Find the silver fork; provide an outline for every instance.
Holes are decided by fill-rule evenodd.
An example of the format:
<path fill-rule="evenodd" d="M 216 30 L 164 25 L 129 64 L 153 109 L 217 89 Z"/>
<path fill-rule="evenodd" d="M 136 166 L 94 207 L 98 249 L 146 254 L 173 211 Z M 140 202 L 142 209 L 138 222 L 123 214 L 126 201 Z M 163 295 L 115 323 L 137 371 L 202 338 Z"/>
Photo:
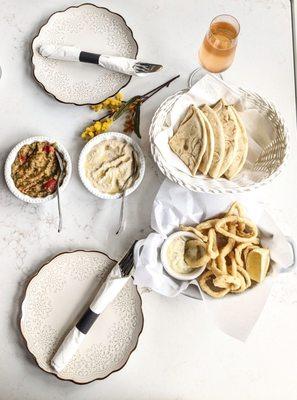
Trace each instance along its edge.
<path fill-rule="evenodd" d="M 63 178 L 64 167 L 62 158 L 57 150 L 56 151 L 55 153 L 58 161 L 60 172 L 58 177 L 57 186 L 56 192 L 57 192 L 58 209 L 59 221 L 58 229 L 58 233 L 60 233 L 62 229 L 63 220 L 62 219 L 62 214 L 60 196 L 60 183 L 62 176 Z"/>
<path fill-rule="evenodd" d="M 124 222 L 125 218 L 124 218 L 125 202 L 126 190 L 130 179 L 133 179 L 138 169 L 138 167 L 137 163 L 135 159 L 134 152 L 132 152 L 132 156 L 133 160 L 132 159 L 133 165 L 132 172 L 131 174 L 126 180 L 123 186 L 123 191 L 121 199 L 122 199 L 121 204 L 120 215 L 119 222 L 119 226 L 117 231 L 116 234 L 117 235 L 121 233 L 124 227 Z"/>
<path fill-rule="evenodd" d="M 154 64 L 142 62 L 136 62 L 133 67 L 133 68 L 136 73 L 152 73 L 157 71 L 161 69 L 163 66 L 158 64 Z"/>

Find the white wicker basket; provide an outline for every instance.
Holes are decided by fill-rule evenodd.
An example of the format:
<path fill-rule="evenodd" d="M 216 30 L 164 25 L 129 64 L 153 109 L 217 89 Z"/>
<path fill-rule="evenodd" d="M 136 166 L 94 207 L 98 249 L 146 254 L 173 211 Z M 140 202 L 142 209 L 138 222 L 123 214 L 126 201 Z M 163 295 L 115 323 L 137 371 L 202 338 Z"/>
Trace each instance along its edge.
<path fill-rule="evenodd" d="M 185 91 L 180 91 L 166 99 L 160 106 L 156 112 L 151 123 L 150 132 L 151 151 L 154 159 L 163 174 L 172 181 L 192 191 L 210 193 L 236 193 L 250 191 L 260 187 L 273 180 L 281 171 L 285 166 L 289 151 L 289 147 L 288 134 L 282 117 L 271 103 L 262 97 L 255 93 L 239 89 L 242 94 L 246 96 L 246 101 L 249 108 L 255 109 L 263 116 L 270 121 L 273 129 L 273 140 L 263 150 L 253 166 L 253 171 L 261 173 L 258 178 L 256 173 L 254 180 L 249 182 L 239 183 L 235 180 L 229 181 L 225 178 L 213 179 L 203 175 L 199 175 L 192 177 L 177 169 L 168 164 L 155 144 L 155 136 L 166 127 L 166 119 L 169 112 L 172 108 L 174 104 Z"/>

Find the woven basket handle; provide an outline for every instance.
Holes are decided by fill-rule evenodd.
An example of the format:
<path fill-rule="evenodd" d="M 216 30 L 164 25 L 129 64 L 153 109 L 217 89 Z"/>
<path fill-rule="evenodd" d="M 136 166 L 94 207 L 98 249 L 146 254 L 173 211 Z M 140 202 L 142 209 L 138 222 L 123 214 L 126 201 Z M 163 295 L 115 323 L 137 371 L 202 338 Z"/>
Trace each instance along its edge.
<path fill-rule="evenodd" d="M 291 272 L 292 270 L 296 265 L 296 244 L 295 240 L 291 237 L 290 236 L 286 236 L 286 237 L 288 243 L 291 247 L 293 259 L 291 265 L 290 265 L 286 267 L 281 269 L 280 271 L 281 273 L 286 272 Z"/>

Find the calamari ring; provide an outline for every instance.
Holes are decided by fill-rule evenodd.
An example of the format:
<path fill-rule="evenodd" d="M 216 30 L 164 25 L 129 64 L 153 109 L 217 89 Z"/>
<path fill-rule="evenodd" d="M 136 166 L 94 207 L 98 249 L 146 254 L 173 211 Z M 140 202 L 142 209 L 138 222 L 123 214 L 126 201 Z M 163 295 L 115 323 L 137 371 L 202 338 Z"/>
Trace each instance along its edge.
<path fill-rule="evenodd" d="M 217 259 L 217 263 L 218 267 L 222 273 L 226 273 L 227 271 L 227 266 L 225 258 L 221 255 L 219 255 L 219 257 Z"/>
<path fill-rule="evenodd" d="M 207 264 L 206 269 L 198 279 L 201 289 L 210 296 L 216 298 L 224 297 L 228 293 L 241 293 L 248 289 L 252 283 L 250 276 L 246 269 L 246 259 L 250 251 L 260 247 L 260 240 L 258 237 L 258 228 L 252 221 L 244 217 L 244 211 L 240 203 L 234 202 L 229 209 L 223 218 L 217 218 L 208 220 L 201 223 L 194 227 L 186 227 L 182 226 L 182 229 L 194 233 L 197 238 L 186 241 L 190 247 L 188 256 L 190 260 L 186 260 L 186 252 L 184 257 L 186 261 L 193 268 Z"/>
<path fill-rule="evenodd" d="M 216 231 L 220 233 L 224 236 L 231 238 L 240 243 L 252 242 L 251 241 L 251 239 L 256 239 L 258 235 L 258 229 L 256 225 L 251 221 L 248 219 L 243 217 L 233 216 L 227 216 L 218 221 L 215 226 Z M 252 236 L 246 237 L 237 235 L 236 233 L 230 232 L 225 228 L 225 225 L 229 223 L 233 223 L 238 224 L 243 223 L 247 226 L 251 228 L 252 234 L 253 232 Z"/>
<path fill-rule="evenodd" d="M 254 239 L 253 232 L 247 232 L 245 231 L 246 225 L 244 224 L 240 224 L 239 222 L 238 226 L 238 230 L 239 236 L 249 238 L 251 238 L 251 241 L 258 240 L 258 238 Z"/>
<path fill-rule="evenodd" d="M 234 202 L 231 206 L 228 212 L 227 212 L 225 216 L 234 215 L 240 217 L 244 217 L 244 211 L 242 207 L 238 202 Z M 244 232 L 245 228 L 245 224 L 241 223 L 240 223 L 238 227 L 240 232 Z"/>
<path fill-rule="evenodd" d="M 244 217 L 244 212 L 243 208 L 238 202 L 234 202 L 231 206 L 229 210 L 226 214 L 226 216 L 233 215 L 235 215 L 239 217 Z M 239 230 L 242 234 L 244 232 L 245 228 L 245 224 L 241 223 L 239 225 Z"/>
<path fill-rule="evenodd" d="M 184 259 L 187 265 L 188 265 L 192 268 L 199 268 L 206 265 L 209 262 L 210 258 L 206 251 L 206 246 L 204 242 L 200 239 L 191 239 L 186 241 L 185 248 Z M 194 258 L 189 255 L 191 249 L 199 248 L 197 247 L 203 248 L 203 252 L 202 256 L 197 259 L 192 259 Z"/>
<path fill-rule="evenodd" d="M 216 232 L 214 228 L 211 228 L 210 230 L 209 228 L 208 235 L 207 252 L 211 259 L 216 259 L 219 255 L 219 251 L 217 245 Z"/>
<path fill-rule="evenodd" d="M 219 220 L 220 219 L 209 219 L 211 220 L 207 220 L 197 225 L 196 228 L 197 230 L 201 231 L 209 229 L 214 228 L 214 227 Z"/>
<path fill-rule="evenodd" d="M 225 274 L 215 278 L 213 281 L 214 286 L 218 287 L 219 288 L 226 288 L 230 289 L 230 291 L 239 289 L 242 285 L 242 282 L 239 276 L 234 277 L 234 276 L 227 274 Z"/>
<path fill-rule="evenodd" d="M 215 276 L 215 278 L 213 281 L 214 286 L 221 288 L 228 288 L 231 290 L 240 288 L 242 284 L 242 280 L 237 276 L 235 277 L 228 273 L 224 273 L 218 268 L 216 264 L 216 260 L 211 260 L 211 263 L 206 267 L 211 271 L 212 271 Z"/>
<path fill-rule="evenodd" d="M 233 215 L 241 217 L 244 217 L 244 212 L 243 208 L 238 202 L 234 202 L 231 206 L 227 213 L 226 212 L 226 216 Z"/>
<path fill-rule="evenodd" d="M 233 293 L 241 293 L 245 291 L 248 287 L 245 280 L 243 275 L 239 272 L 237 274 L 237 278 L 239 279 L 240 283 L 239 287 L 234 287 L 229 290 Z"/>
<path fill-rule="evenodd" d="M 210 296 L 214 298 L 221 298 L 225 296 L 226 294 L 230 292 L 230 288 L 229 290 L 228 288 L 217 291 L 213 290 L 207 283 L 210 278 L 214 276 L 212 272 L 213 271 L 206 271 L 200 276 L 199 280 L 200 288 L 206 293 Z"/>
<path fill-rule="evenodd" d="M 180 225 L 180 229 L 183 231 L 185 231 L 193 233 L 200 239 L 204 242 L 206 242 L 208 241 L 208 237 L 204 235 L 198 230 L 195 227 L 189 226 Z"/>
<path fill-rule="evenodd" d="M 213 283 L 216 287 L 223 288 L 228 288 L 232 292 L 239 293 L 244 291 L 248 288 L 250 284 L 250 280 L 249 276 L 245 270 L 242 274 L 242 268 L 238 266 L 235 259 L 235 255 L 233 251 L 230 251 L 229 257 L 231 261 L 231 265 L 227 266 L 227 273 L 218 275 L 213 281 Z M 216 275 L 216 266 L 214 262 L 210 265 L 215 275 Z"/>
<path fill-rule="evenodd" d="M 234 251 L 230 252 L 229 257 L 231 261 L 231 266 L 230 264 L 227 268 L 227 273 L 219 277 L 213 281 L 213 284 L 221 288 L 229 288 L 231 291 L 240 290 L 243 286 L 246 287 L 245 282 L 245 280 L 241 277 L 239 273 L 238 274 L 237 265 L 235 260 Z"/>
<path fill-rule="evenodd" d="M 235 240 L 231 238 L 228 238 L 228 242 L 226 244 L 221 250 L 218 257 L 218 265 L 221 270 L 225 273 L 227 273 L 227 266 L 225 258 L 233 249 L 235 244 Z M 231 229 L 231 233 L 234 233 L 235 235 L 235 227 L 234 225 Z"/>
<path fill-rule="evenodd" d="M 230 252 L 229 256 L 231 261 L 231 275 L 234 277 L 238 276 L 237 275 L 237 264 L 235 258 L 234 252 L 232 252 L 234 251 Z"/>
<path fill-rule="evenodd" d="M 213 272 L 213 274 L 217 277 L 224 275 L 223 271 L 222 270 L 218 268 L 217 263 L 217 261 L 215 260 L 211 260 L 210 264 L 207 265 L 207 269 Z"/>
<path fill-rule="evenodd" d="M 238 245 L 235 249 L 235 258 L 236 262 L 239 266 L 244 267 L 244 262 L 242 258 L 242 254 L 243 250 L 248 249 L 246 248 L 251 248 L 252 251 L 252 248 L 259 247 L 257 246 L 250 245 L 252 244 L 248 242 L 246 243 L 242 243 Z"/>
<path fill-rule="evenodd" d="M 251 285 L 251 280 L 250 276 L 247 271 L 243 268 L 239 266 L 238 267 L 238 272 L 242 274 L 245 280 L 247 288 L 249 288 Z"/>

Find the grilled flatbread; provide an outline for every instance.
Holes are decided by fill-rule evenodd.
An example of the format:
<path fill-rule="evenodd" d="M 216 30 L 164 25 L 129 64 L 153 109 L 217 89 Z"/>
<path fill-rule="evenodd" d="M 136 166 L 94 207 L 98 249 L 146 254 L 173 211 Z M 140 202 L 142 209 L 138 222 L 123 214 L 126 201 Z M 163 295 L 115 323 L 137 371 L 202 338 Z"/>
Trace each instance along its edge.
<path fill-rule="evenodd" d="M 207 137 L 205 123 L 203 117 L 201 117 L 201 111 L 193 106 L 190 106 L 184 119 L 174 134 L 169 141 L 169 145 L 171 149 L 184 163 L 189 169 L 192 175 L 196 175 L 207 145 Z"/>
<path fill-rule="evenodd" d="M 246 160 L 248 151 L 248 137 L 243 123 L 239 115 L 233 106 L 230 106 L 233 111 L 240 129 L 239 130 L 239 136 L 238 147 L 236 155 L 232 163 L 228 169 L 225 173 L 225 177 L 228 179 L 231 179 L 235 177 L 241 170 Z"/>
<path fill-rule="evenodd" d="M 213 158 L 214 152 L 214 133 L 211 125 L 210 122 L 202 110 L 200 110 L 200 114 L 204 121 L 206 130 L 207 140 L 207 144 L 205 152 L 203 156 L 199 167 L 199 171 L 203 173 L 201 174 L 207 175 L 211 166 Z"/>
<path fill-rule="evenodd" d="M 228 169 L 232 163 L 236 156 L 237 152 L 240 133 L 240 129 L 237 120 L 236 116 L 231 106 L 225 104 L 225 102 L 221 99 L 213 106 L 213 110 L 217 113 L 220 120 L 222 124 L 224 132 L 225 144 L 225 152 L 224 161 L 221 168 L 220 173 L 221 177 Z"/>
<path fill-rule="evenodd" d="M 200 107 L 202 111 L 207 118 L 212 128 L 213 133 L 214 137 L 214 150 L 212 162 L 208 172 L 211 177 L 216 178 L 220 177 L 220 172 L 222 165 L 224 161 L 225 149 L 225 141 L 223 127 L 217 114 L 212 108 L 207 105 L 202 105 L 204 106 Z"/>

